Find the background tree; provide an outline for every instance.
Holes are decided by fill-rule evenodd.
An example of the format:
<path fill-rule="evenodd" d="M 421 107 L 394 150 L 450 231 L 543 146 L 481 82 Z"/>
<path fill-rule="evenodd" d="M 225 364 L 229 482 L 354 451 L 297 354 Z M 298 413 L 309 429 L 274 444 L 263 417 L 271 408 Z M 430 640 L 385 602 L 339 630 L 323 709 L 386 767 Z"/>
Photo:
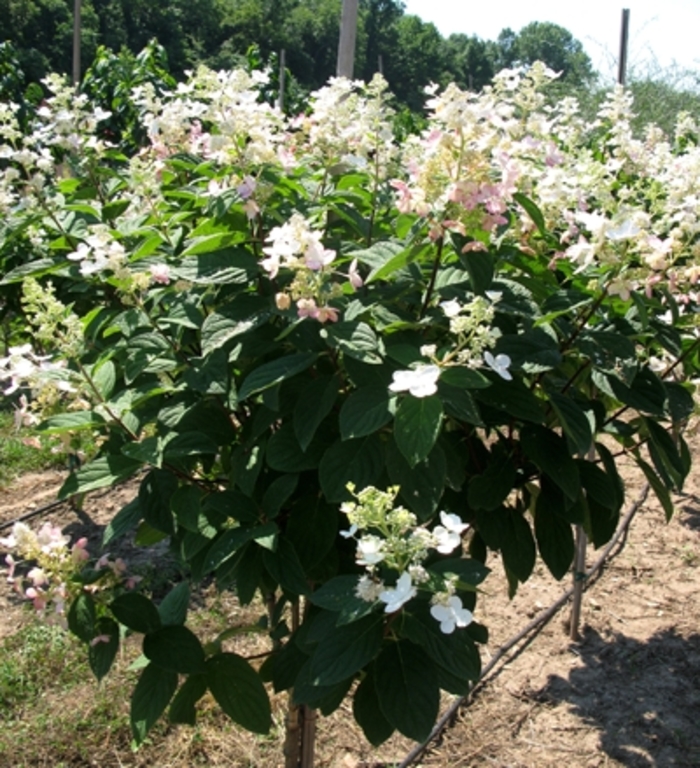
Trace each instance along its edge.
<path fill-rule="evenodd" d="M 455 82 L 460 88 L 479 91 L 490 82 L 497 70 L 495 62 L 498 54 L 498 49 L 495 43 L 491 41 L 485 41 L 478 37 L 459 33 L 451 34 L 443 43 L 443 59 L 446 67 L 445 74 L 446 78 Z"/>

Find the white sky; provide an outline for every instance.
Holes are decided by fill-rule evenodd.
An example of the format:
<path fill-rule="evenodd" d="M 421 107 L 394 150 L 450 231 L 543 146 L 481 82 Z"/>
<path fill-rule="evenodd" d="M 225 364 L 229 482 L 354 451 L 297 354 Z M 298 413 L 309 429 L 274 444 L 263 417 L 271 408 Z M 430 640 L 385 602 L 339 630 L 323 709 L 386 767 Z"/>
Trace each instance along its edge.
<path fill-rule="evenodd" d="M 444 37 L 456 32 L 476 35 L 485 40 L 495 40 L 503 28 L 510 27 L 516 32 L 531 21 L 552 22 L 565 28 L 583 44 L 595 67 L 605 76 L 616 77 L 622 14 L 623 7 L 630 9 L 628 67 L 642 69 L 649 60 L 665 68 L 675 64 L 684 69 L 693 69 L 700 74 L 700 0 L 621 0 L 620 4 L 606 0 L 477 0 L 404 0 L 406 13 L 417 15 L 427 22 L 433 22 Z"/>

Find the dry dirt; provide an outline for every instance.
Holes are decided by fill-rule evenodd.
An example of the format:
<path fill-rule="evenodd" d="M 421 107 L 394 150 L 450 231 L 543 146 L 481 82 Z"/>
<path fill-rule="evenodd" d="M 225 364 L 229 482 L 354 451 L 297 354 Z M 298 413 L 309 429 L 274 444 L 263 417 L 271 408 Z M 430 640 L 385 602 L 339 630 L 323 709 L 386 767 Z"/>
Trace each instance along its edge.
<path fill-rule="evenodd" d="M 574 643 L 567 638 L 567 607 L 527 642 L 508 655 L 487 682 L 415 764 L 426 766 L 490 768 L 604 767 L 657 768 L 700 765 L 700 473 L 689 476 L 683 496 L 675 498 L 677 513 L 668 525 L 652 493 L 634 518 L 626 542 L 584 594 L 581 641 Z M 187 768 L 192 765 L 281 767 L 281 746 L 219 726 L 217 731 L 164 728 L 155 744 L 134 756 L 123 739 L 89 760 L 63 762 L 72 766 L 147 766 Z M 477 619 L 490 628 L 490 642 L 481 650 L 485 665 L 501 645 L 542 609 L 554 602 L 570 584 L 554 581 L 541 563 L 532 578 L 510 602 L 497 558 L 488 563 L 493 569 L 477 607 Z M 399 736 L 373 751 L 352 723 L 348 701 L 330 718 L 320 721 L 316 765 L 331 768 L 353 768 L 395 765 L 403 760 L 414 745 Z M 88 535 L 96 552 L 104 524 L 136 490 L 133 485 L 89 495 L 80 513 L 65 504 L 37 519 L 60 524 L 71 536 Z M 0 524 L 49 502 L 63 479 L 57 472 L 25 477 L 0 494 Z M 4 581 L 0 585 L 0 637 L 14 632 L 28 617 Z M 628 506 L 638 497 L 643 482 L 632 469 L 625 470 Z M 700 456 L 700 437 L 688 436 L 695 456 Z M 122 541 L 120 554 L 135 554 L 131 543 Z M 144 556 L 157 563 L 163 550 Z M 598 555 L 589 548 L 588 566 Z M 0 756 L 0 766 L 15 766 Z M 24 764 L 51 766 L 51 761 Z"/>

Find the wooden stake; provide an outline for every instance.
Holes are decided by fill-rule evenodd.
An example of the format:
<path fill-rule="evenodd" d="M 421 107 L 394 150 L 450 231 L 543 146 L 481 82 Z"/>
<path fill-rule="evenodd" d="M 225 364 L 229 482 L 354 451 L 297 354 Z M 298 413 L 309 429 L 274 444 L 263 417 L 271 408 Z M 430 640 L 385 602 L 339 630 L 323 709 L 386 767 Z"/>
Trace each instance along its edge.
<path fill-rule="evenodd" d="M 626 75 L 628 52 L 628 43 L 629 27 L 630 9 L 622 9 L 622 18 L 620 44 L 620 49 L 618 67 L 618 83 L 624 86 L 626 83 Z"/>
<path fill-rule="evenodd" d="M 284 109 L 285 83 L 286 75 L 286 49 L 281 49 L 279 59 L 279 90 L 277 104 L 278 107 L 283 113 Z"/>
<path fill-rule="evenodd" d="M 358 9 L 358 4 L 359 0 L 343 0 L 340 32 L 337 63 L 337 76 L 352 79 L 354 74 L 354 61 L 357 29 Z"/>
<path fill-rule="evenodd" d="M 73 37 L 73 67 L 72 74 L 73 86 L 77 88 L 81 79 L 81 0 L 74 0 L 74 14 Z"/>

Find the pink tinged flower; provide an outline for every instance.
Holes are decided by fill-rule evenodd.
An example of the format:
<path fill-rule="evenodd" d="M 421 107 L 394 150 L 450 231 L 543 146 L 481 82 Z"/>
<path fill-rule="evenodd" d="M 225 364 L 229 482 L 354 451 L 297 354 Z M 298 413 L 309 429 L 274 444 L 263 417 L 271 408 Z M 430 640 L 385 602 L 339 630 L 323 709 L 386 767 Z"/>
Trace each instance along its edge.
<path fill-rule="evenodd" d="M 499 354 L 494 357 L 491 352 L 487 351 L 484 354 L 484 360 L 487 365 L 502 378 L 508 381 L 513 379 L 512 375 L 508 370 L 511 364 L 511 358 L 505 354 Z"/>
<path fill-rule="evenodd" d="M 329 249 L 325 249 L 321 243 L 317 241 L 313 241 L 308 247 L 305 252 L 304 257 L 305 266 L 313 271 L 318 271 L 332 263 L 336 256 L 336 251 Z"/>
<path fill-rule="evenodd" d="M 379 595 L 379 600 L 386 604 L 385 613 L 393 613 L 397 611 L 417 594 L 417 589 L 412 583 L 411 576 L 407 570 L 399 578 L 395 587 L 384 590 Z"/>
<path fill-rule="evenodd" d="M 164 285 L 168 285 L 170 281 L 170 271 L 168 265 L 164 264 L 151 265 L 150 271 L 153 282 Z"/>
<path fill-rule="evenodd" d="M 477 240 L 473 240 L 464 245 L 462 249 L 462 253 L 480 251 L 484 252 L 488 250 L 487 246 L 482 242 Z"/>
<path fill-rule="evenodd" d="M 329 306 L 319 307 L 316 318 L 320 323 L 324 323 L 328 321 L 333 322 L 337 322 L 339 318 L 338 310 Z"/>
<path fill-rule="evenodd" d="M 46 574 L 42 569 L 38 567 L 34 567 L 28 572 L 27 577 L 33 584 L 36 587 L 43 585 L 48 583 L 48 578 Z"/>
<path fill-rule="evenodd" d="M 615 241 L 622 241 L 634 238 L 641 232 L 640 228 L 629 218 L 618 225 L 607 230 L 605 235 L 608 240 Z"/>
<path fill-rule="evenodd" d="M 8 566 L 8 570 L 6 579 L 8 583 L 14 583 L 14 574 L 17 563 L 14 559 L 11 554 L 7 554 L 5 558 L 5 562 Z"/>
<path fill-rule="evenodd" d="M 432 606 L 430 610 L 431 614 L 440 624 L 440 630 L 446 634 L 451 634 L 457 626 L 461 628 L 468 626 L 473 620 L 473 615 L 468 609 L 464 609 L 460 598 L 456 596 L 451 596 L 444 604 L 440 603 Z"/>
<path fill-rule="evenodd" d="M 111 640 L 110 636 L 106 634 L 102 634 L 95 637 L 90 641 L 90 646 L 93 647 L 101 643 L 109 644 Z"/>
<path fill-rule="evenodd" d="M 362 537 L 357 543 L 356 561 L 359 565 L 372 566 L 377 564 L 385 559 L 385 541 L 378 537 L 370 534 Z"/>
<path fill-rule="evenodd" d="M 398 392 L 407 391 L 413 396 L 417 398 L 421 398 L 433 395 L 437 392 L 437 381 L 440 375 L 440 368 L 435 365 L 423 365 L 413 370 L 398 371 L 393 373 L 393 383 L 389 386 L 389 390 L 393 392 Z"/>
<path fill-rule="evenodd" d="M 302 318 L 306 317 L 317 318 L 319 313 L 315 300 L 311 299 L 299 299 L 297 302 L 297 311 L 298 317 Z"/>
<path fill-rule="evenodd" d="M 243 180 L 241 184 L 237 187 L 237 191 L 240 196 L 246 201 L 254 192 L 256 188 L 257 184 L 256 180 L 252 177 L 248 175 Z"/>
<path fill-rule="evenodd" d="M 351 263 L 348 270 L 348 278 L 351 285 L 354 290 L 357 290 L 363 286 L 363 280 L 357 269 L 358 265 L 358 260 L 354 259 Z"/>
<path fill-rule="evenodd" d="M 76 565 L 89 559 L 89 555 L 87 551 L 87 538 L 83 537 L 73 545 L 71 551 L 72 559 Z"/>
<path fill-rule="evenodd" d="M 437 544 L 436 548 L 439 553 L 444 554 L 448 554 L 454 551 L 459 545 L 461 541 L 461 535 L 469 526 L 463 522 L 457 515 L 452 514 L 441 511 L 440 513 L 441 525 L 436 526 L 433 531 L 433 535 Z"/>
<path fill-rule="evenodd" d="M 248 199 L 243 205 L 243 209 L 245 213 L 248 220 L 251 221 L 260 213 L 260 208 L 258 204 L 252 199 Z"/>

